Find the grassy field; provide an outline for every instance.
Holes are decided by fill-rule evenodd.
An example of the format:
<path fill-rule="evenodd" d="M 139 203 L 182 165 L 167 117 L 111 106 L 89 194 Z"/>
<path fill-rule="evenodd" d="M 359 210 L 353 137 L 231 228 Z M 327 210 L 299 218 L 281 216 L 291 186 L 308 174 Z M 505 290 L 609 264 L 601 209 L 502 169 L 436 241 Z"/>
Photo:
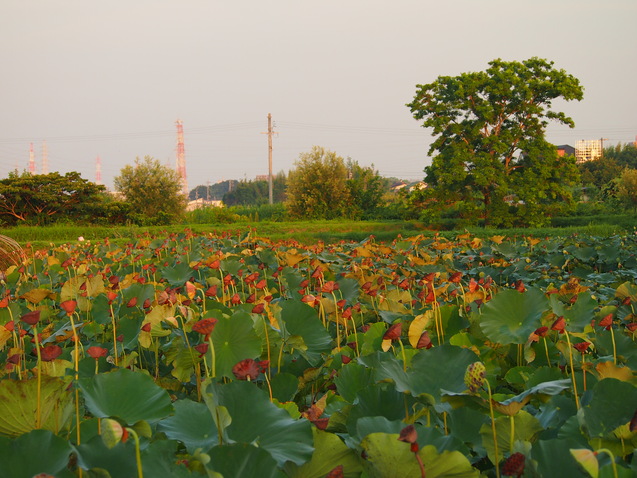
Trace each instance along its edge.
<path fill-rule="evenodd" d="M 266 237 L 272 240 L 295 240 L 306 245 L 320 241 L 328 243 L 343 241 L 361 241 L 373 234 L 377 241 L 390 242 L 399 236 L 406 237 L 422 234 L 427 235 L 438 234 L 445 237 L 454 237 L 461 233 L 468 232 L 477 237 L 490 237 L 494 235 L 547 237 L 566 236 L 581 234 L 603 237 L 633 233 L 635 228 L 629 230 L 624 227 L 603 224 L 558 228 L 526 229 L 488 229 L 474 228 L 458 231 L 437 231 L 426 228 L 423 224 L 412 221 L 310 221 L 288 222 L 241 222 L 230 224 L 156 226 L 156 227 L 120 226 L 115 227 L 91 226 L 50 226 L 46 227 L 26 226 L 1 229 L 0 233 L 13 239 L 23 246 L 29 244 L 36 248 L 77 241 L 81 237 L 85 240 L 98 241 L 108 238 L 113 242 L 124 243 L 134 242 L 142 234 L 160 235 L 183 231 L 189 229 L 196 233 L 228 233 L 242 235 L 249 231 L 260 237 Z"/>

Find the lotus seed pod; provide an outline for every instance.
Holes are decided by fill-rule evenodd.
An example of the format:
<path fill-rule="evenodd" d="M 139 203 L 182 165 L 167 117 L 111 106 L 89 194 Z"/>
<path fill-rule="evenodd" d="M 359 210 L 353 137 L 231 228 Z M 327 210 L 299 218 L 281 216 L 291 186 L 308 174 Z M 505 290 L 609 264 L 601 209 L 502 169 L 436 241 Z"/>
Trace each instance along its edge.
<path fill-rule="evenodd" d="M 471 393 L 477 393 L 477 391 L 481 389 L 485 381 L 486 369 L 482 362 L 474 362 L 467 367 L 464 378 L 464 382 L 467 387 Z"/>

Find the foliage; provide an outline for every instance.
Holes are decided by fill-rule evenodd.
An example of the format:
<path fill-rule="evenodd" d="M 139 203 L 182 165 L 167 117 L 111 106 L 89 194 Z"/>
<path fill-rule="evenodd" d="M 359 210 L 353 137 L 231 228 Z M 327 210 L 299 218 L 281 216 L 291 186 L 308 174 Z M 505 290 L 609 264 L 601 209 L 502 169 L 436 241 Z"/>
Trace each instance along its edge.
<path fill-rule="evenodd" d="M 189 194 L 189 199 L 194 200 L 202 198 L 206 200 L 222 200 L 223 196 L 234 188 L 239 181 L 235 180 L 224 180 L 213 184 L 199 185 L 192 189 Z"/>
<path fill-rule="evenodd" d="M 13 171 L 7 178 L 0 180 L 0 220 L 8 225 L 23 224 L 41 225 L 50 224 L 58 220 L 70 217 L 79 222 L 95 215 L 100 215 L 99 207 L 103 204 L 104 198 L 102 194 L 105 190 L 104 186 L 98 185 L 82 178 L 78 172 L 70 172 L 63 175 L 57 172 L 35 175 L 25 172 L 21 174 Z"/>
<path fill-rule="evenodd" d="M 624 206 L 633 210 L 633 212 L 637 212 L 637 169 L 630 169 L 626 168 L 622 173 L 617 182 L 617 196 Z"/>
<path fill-rule="evenodd" d="M 134 166 L 128 165 L 120 170 L 120 175 L 114 178 L 114 184 L 116 189 L 123 194 L 127 202 L 131 204 L 132 210 L 136 212 L 135 221 L 146 224 L 167 224 L 175 222 L 183 216 L 187 201 L 182 192 L 181 180 L 177 172 L 149 156 L 145 156 L 143 160 L 136 158 Z"/>
<path fill-rule="evenodd" d="M 614 157 L 606 155 L 596 160 L 583 162 L 578 164 L 578 168 L 580 173 L 582 185 L 592 185 L 599 189 L 600 189 L 614 179 L 621 175 L 623 168 Z"/>
<path fill-rule="evenodd" d="M 256 206 L 269 203 L 269 188 L 268 181 L 259 180 L 253 181 L 242 181 L 234 183 L 233 188 L 223 195 L 223 202 L 228 206 L 236 206 L 240 205 L 245 206 Z M 281 172 L 273 177 L 273 203 L 284 202 L 286 195 L 286 187 L 287 179 L 285 173 Z"/>
<path fill-rule="evenodd" d="M 637 236 L 535 238 L 526 236 L 420 235 L 384 243 L 373 240 L 304 246 L 292 240 L 277 243 L 251 234 L 186 232 L 140 236 L 122 246 L 106 240 L 90 244 L 68 244 L 30 252 L 23 264 L 8 269 L 0 290 L 0 458 L 0 476 L 78 476 L 149 476 L 201 477 L 214 475 L 251 477 L 490 476 L 516 476 L 578 476 L 593 456 L 600 476 L 629 476 L 634 469 L 637 349 L 635 345 L 637 286 Z M 59 356 L 45 358 L 47 348 L 57 348 Z"/>
<path fill-rule="evenodd" d="M 555 147 L 545 140 L 545 129 L 550 119 L 573 127 L 573 121 L 563 113 L 551 110 L 553 99 L 581 100 L 583 91 L 578 80 L 564 71 L 553 68 L 553 63 L 539 58 L 532 58 L 523 62 L 490 61 L 487 71 L 467 73 L 454 77 L 442 76 L 432 83 L 418 86 L 414 100 L 408 105 L 415 119 L 423 121 L 423 126 L 431 128 L 435 139 L 428 153 L 436 153 L 430 166 L 425 169 L 428 188 L 414 193 L 412 200 L 413 206 L 430 208 L 438 212 L 453 206 L 468 224 L 476 224 L 481 218 L 486 226 L 542 225 L 559 212 L 561 206 L 570 204 L 572 200 L 568 187 L 577 182 L 577 170 L 572 157 L 558 158 Z"/>
<path fill-rule="evenodd" d="M 383 199 L 385 183 L 373 166 L 367 167 L 360 166 L 357 161 L 348 159 L 346 165 L 348 172 L 347 186 L 351 200 L 350 208 L 352 209 L 351 215 L 354 217 L 363 217 L 367 218 L 376 216 L 376 214 L 383 205 Z"/>
<path fill-rule="evenodd" d="M 289 172 L 286 206 L 291 216 L 297 218 L 330 219 L 349 216 L 351 197 L 347 182 L 348 174 L 344 159 L 333 152 L 315 145 L 310 152 L 300 154 L 293 170 Z"/>
<path fill-rule="evenodd" d="M 611 160 L 615 160 L 620 166 L 632 169 L 637 169 L 637 145 L 633 143 L 625 143 L 627 144 L 618 143 L 617 145 L 604 149 L 604 155 L 603 157 Z"/>

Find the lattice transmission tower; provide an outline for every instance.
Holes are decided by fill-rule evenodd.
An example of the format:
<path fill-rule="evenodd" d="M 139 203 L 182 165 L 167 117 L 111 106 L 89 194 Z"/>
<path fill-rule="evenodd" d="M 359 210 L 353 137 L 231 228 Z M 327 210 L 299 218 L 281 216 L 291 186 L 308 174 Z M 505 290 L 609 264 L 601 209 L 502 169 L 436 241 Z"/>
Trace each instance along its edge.
<path fill-rule="evenodd" d="M 101 159 L 99 155 L 96 158 L 96 166 L 95 183 L 99 185 L 103 184 L 102 183 L 102 176 Z"/>
<path fill-rule="evenodd" d="M 177 172 L 180 178 L 182 185 L 182 192 L 185 196 L 189 195 L 186 170 L 185 150 L 183 128 L 183 124 L 181 120 L 176 120 L 177 134 Z"/>

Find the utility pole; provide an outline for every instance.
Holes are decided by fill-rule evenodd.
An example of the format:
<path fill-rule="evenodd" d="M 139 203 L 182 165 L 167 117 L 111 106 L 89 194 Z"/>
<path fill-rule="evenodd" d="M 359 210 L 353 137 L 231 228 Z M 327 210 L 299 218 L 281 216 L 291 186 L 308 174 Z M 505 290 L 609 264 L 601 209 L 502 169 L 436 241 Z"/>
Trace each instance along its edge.
<path fill-rule="evenodd" d="M 272 205 L 273 203 L 273 186 L 272 163 L 272 149 L 273 151 L 272 142 L 272 137 L 274 133 L 272 127 L 272 115 L 268 112 L 268 131 L 262 134 L 268 134 L 268 163 L 269 169 L 268 180 L 269 200 L 269 204 Z"/>

